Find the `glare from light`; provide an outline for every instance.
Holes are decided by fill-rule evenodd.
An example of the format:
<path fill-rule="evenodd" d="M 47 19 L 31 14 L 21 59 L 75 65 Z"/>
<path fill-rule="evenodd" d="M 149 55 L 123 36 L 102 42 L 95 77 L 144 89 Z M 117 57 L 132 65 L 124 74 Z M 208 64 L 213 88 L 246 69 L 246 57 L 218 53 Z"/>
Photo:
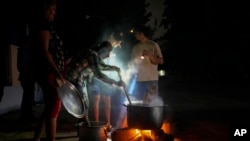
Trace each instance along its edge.
<path fill-rule="evenodd" d="M 165 70 L 159 70 L 158 73 L 159 76 L 165 76 L 166 74 Z"/>
<path fill-rule="evenodd" d="M 128 92 L 130 93 L 128 94 L 132 94 L 135 88 L 136 83 L 136 79 L 134 78 L 132 78 Z"/>
<path fill-rule="evenodd" d="M 130 33 L 133 33 L 134 31 L 134 29 L 132 29 L 131 28 Z"/>

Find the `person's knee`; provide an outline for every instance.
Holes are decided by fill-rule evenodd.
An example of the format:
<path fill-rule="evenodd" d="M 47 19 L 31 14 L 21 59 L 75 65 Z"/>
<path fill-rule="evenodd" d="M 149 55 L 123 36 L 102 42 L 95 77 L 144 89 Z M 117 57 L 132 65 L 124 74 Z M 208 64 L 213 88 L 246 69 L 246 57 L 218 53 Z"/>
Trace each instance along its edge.
<path fill-rule="evenodd" d="M 94 97 L 94 106 L 98 106 L 100 101 L 100 95 L 98 95 Z"/>
<path fill-rule="evenodd" d="M 110 96 L 103 96 L 104 101 L 105 105 L 109 105 L 110 103 Z"/>
<path fill-rule="evenodd" d="M 61 101 L 56 101 L 54 105 L 53 106 L 51 105 L 52 106 L 47 106 L 46 108 L 47 110 L 46 109 L 47 113 L 47 116 L 49 116 L 49 118 L 57 118 L 61 109 Z"/>

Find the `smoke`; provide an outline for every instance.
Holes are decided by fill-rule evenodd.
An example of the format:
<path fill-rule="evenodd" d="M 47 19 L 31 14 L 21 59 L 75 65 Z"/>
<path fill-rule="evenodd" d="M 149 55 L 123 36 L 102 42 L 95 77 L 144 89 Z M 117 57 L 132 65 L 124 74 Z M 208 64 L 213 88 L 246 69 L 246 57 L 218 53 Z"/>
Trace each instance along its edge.
<path fill-rule="evenodd" d="M 137 73 L 138 69 L 132 65 L 128 65 L 128 68 L 125 70 L 121 71 L 121 75 L 123 80 L 126 84 L 128 84 L 130 80 L 133 76 L 134 75 Z"/>
<path fill-rule="evenodd" d="M 148 104 L 148 106 L 163 106 L 164 104 L 163 99 L 159 96 L 155 96 Z"/>

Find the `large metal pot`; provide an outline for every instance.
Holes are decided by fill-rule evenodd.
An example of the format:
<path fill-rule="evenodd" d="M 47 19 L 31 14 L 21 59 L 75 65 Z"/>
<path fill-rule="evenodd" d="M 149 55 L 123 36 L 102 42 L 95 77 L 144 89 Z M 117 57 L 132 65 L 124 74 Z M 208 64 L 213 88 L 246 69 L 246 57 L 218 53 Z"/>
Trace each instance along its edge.
<path fill-rule="evenodd" d="M 79 136 L 79 141 L 107 141 L 107 136 L 105 132 L 105 128 L 107 125 L 107 123 L 105 122 L 100 122 L 90 121 L 91 125 L 90 127 L 87 123 L 81 123 L 78 125 L 80 129 Z"/>
<path fill-rule="evenodd" d="M 144 130 L 150 130 L 157 129 L 161 128 L 164 120 L 164 112 L 167 106 L 163 105 L 164 106 L 150 106 L 143 104 L 128 104 L 130 105 L 126 105 L 127 109 L 127 121 L 128 127 L 133 128 Z"/>

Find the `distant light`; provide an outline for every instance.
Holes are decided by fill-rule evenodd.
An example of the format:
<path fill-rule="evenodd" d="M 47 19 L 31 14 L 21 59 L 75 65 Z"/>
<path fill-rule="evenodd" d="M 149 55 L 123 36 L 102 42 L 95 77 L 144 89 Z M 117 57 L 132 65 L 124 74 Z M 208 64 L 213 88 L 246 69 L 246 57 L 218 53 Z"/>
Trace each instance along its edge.
<path fill-rule="evenodd" d="M 134 28 L 130 30 L 130 33 L 133 33 L 134 32 Z"/>
<path fill-rule="evenodd" d="M 166 74 L 165 70 L 159 70 L 158 73 L 159 76 L 165 76 Z"/>
<path fill-rule="evenodd" d="M 142 59 L 144 59 L 144 56 L 139 57 Z"/>

